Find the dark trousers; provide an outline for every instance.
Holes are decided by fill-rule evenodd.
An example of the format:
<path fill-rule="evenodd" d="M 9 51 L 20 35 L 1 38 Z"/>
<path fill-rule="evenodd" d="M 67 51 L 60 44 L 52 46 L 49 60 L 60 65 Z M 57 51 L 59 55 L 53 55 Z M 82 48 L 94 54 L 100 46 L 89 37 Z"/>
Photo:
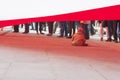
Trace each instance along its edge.
<path fill-rule="evenodd" d="M 120 20 L 117 21 L 117 22 L 119 26 L 117 27 L 119 28 L 118 33 L 119 43 L 120 41 Z"/>
<path fill-rule="evenodd" d="M 109 36 L 111 39 L 111 37 L 113 34 L 113 20 L 108 20 L 107 23 Z"/>
<path fill-rule="evenodd" d="M 73 21 L 71 21 L 67 24 L 69 24 L 68 29 L 69 34 L 70 38 L 74 33 L 75 35 L 75 22 Z"/>
<path fill-rule="evenodd" d="M 114 20 L 113 23 L 113 36 L 115 41 L 117 41 L 117 37 L 118 39 L 117 34 L 117 21 Z"/>
<path fill-rule="evenodd" d="M 81 26 L 84 30 L 84 34 L 86 39 L 89 39 L 89 35 L 88 24 L 83 24 L 82 22 Z"/>
<path fill-rule="evenodd" d="M 29 25 L 31 24 L 28 23 L 26 24 L 25 25 L 25 29 L 24 33 L 29 33 Z"/>
<path fill-rule="evenodd" d="M 95 21 L 92 20 L 90 24 L 90 32 L 92 36 L 93 34 L 94 36 L 95 32 L 93 25 L 95 26 Z"/>
<path fill-rule="evenodd" d="M 48 22 L 48 29 L 50 34 L 54 33 L 53 32 L 53 22 Z"/>
<path fill-rule="evenodd" d="M 13 26 L 14 28 L 14 32 L 19 32 L 19 25 L 15 25 Z"/>
<path fill-rule="evenodd" d="M 40 33 L 42 33 L 42 24 L 44 23 L 39 22 L 35 22 L 35 28 L 38 35 L 40 30 Z"/>
<path fill-rule="evenodd" d="M 67 36 L 68 32 L 67 27 L 67 22 L 65 21 L 61 22 L 60 23 L 60 36 L 64 36 L 64 32 L 65 34 L 66 38 L 68 35 Z"/>

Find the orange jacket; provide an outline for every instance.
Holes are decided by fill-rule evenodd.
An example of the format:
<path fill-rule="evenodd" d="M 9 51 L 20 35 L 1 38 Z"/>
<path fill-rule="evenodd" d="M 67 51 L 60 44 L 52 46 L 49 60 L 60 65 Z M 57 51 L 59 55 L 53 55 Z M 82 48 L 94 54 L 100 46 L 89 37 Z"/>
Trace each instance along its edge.
<path fill-rule="evenodd" d="M 81 45 L 80 46 L 84 45 L 86 40 L 84 34 L 82 33 L 75 33 L 72 37 L 72 45 L 79 45 L 77 46 Z"/>

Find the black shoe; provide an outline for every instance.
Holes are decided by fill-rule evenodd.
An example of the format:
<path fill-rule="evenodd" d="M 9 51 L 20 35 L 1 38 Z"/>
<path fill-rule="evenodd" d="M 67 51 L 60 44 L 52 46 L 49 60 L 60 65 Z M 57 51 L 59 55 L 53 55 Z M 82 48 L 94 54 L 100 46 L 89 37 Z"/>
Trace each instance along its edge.
<path fill-rule="evenodd" d="M 109 38 L 105 41 L 107 42 L 111 42 L 112 40 L 113 39 Z"/>
<path fill-rule="evenodd" d="M 32 30 L 36 30 L 34 29 L 29 29 Z"/>
<path fill-rule="evenodd" d="M 91 31 L 91 35 L 95 35 L 96 34 L 94 30 L 92 33 Z"/>
<path fill-rule="evenodd" d="M 40 34 L 45 34 L 41 32 Z"/>
<path fill-rule="evenodd" d="M 50 33 L 48 34 L 46 35 L 48 36 L 52 36 L 52 34 Z"/>
<path fill-rule="evenodd" d="M 39 35 L 39 33 L 36 34 Z"/>
<path fill-rule="evenodd" d="M 118 41 L 116 40 L 113 41 L 116 43 L 118 43 Z"/>
<path fill-rule="evenodd" d="M 18 31 L 13 31 L 13 33 L 18 33 Z"/>
<path fill-rule="evenodd" d="M 68 36 L 68 37 L 65 38 L 70 38 L 71 40 L 72 36 Z"/>
<path fill-rule="evenodd" d="M 100 38 L 100 41 L 103 41 L 103 38 Z"/>
<path fill-rule="evenodd" d="M 63 37 L 61 34 L 60 36 L 56 36 L 59 37 Z"/>
<path fill-rule="evenodd" d="M 84 37 L 87 39 L 85 40 L 89 40 L 89 36 Z"/>
<path fill-rule="evenodd" d="M 29 32 L 23 32 L 23 34 L 27 34 Z"/>

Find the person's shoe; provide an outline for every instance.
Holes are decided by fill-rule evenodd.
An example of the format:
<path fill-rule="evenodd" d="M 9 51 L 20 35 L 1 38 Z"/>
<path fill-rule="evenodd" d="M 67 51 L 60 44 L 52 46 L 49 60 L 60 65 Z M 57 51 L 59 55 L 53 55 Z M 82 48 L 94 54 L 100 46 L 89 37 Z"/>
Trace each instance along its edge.
<path fill-rule="evenodd" d="M 103 38 L 100 38 L 100 41 L 103 41 Z"/>
<path fill-rule="evenodd" d="M 29 32 L 23 32 L 23 34 L 27 34 Z"/>
<path fill-rule="evenodd" d="M 40 34 L 45 34 L 41 32 Z"/>
<path fill-rule="evenodd" d="M 63 37 L 61 34 L 60 36 L 56 36 L 59 37 Z"/>
<path fill-rule="evenodd" d="M 39 35 L 38 31 L 37 34 L 38 35 Z"/>
<path fill-rule="evenodd" d="M 120 43 L 120 40 L 117 42 Z"/>
<path fill-rule="evenodd" d="M 112 40 L 113 39 L 109 38 L 105 41 L 107 42 L 111 42 Z"/>
<path fill-rule="evenodd" d="M 32 28 L 31 28 L 30 30 L 36 30 Z"/>
<path fill-rule="evenodd" d="M 94 30 L 92 33 L 91 31 L 91 34 L 92 36 L 96 34 Z"/>
<path fill-rule="evenodd" d="M 18 33 L 18 31 L 13 31 L 13 33 Z"/>
<path fill-rule="evenodd" d="M 86 40 L 89 40 L 89 36 L 84 38 L 86 38 Z"/>
<path fill-rule="evenodd" d="M 52 36 L 52 34 L 50 33 L 48 34 L 46 35 L 48 36 Z"/>
<path fill-rule="evenodd" d="M 73 37 L 71 36 L 67 36 L 69 37 L 65 37 L 71 39 Z"/>
<path fill-rule="evenodd" d="M 103 32 L 104 35 L 106 35 L 106 32 Z"/>
<path fill-rule="evenodd" d="M 116 43 L 118 43 L 118 41 L 116 40 L 113 41 Z"/>

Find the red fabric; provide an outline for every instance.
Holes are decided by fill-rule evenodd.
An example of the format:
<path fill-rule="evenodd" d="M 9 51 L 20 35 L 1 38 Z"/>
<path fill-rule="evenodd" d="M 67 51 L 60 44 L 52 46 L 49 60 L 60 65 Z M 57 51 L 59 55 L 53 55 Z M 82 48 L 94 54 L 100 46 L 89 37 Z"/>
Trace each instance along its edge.
<path fill-rule="evenodd" d="M 70 20 L 74 21 L 72 20 L 78 20 L 76 21 L 81 20 L 116 20 L 120 19 L 120 10 L 119 12 L 120 8 L 120 5 L 114 5 L 116 6 L 112 6 L 101 8 L 89 10 L 76 12 L 65 14 L 56 15 L 52 16 L 39 17 L 35 18 L 18 19 L 12 20 L 6 20 L 0 21 L 0 27 L 3 27 L 13 25 L 26 23 L 31 22 L 37 22 L 39 21 L 44 22 L 48 21 L 46 22 L 51 21 L 63 21 Z"/>

